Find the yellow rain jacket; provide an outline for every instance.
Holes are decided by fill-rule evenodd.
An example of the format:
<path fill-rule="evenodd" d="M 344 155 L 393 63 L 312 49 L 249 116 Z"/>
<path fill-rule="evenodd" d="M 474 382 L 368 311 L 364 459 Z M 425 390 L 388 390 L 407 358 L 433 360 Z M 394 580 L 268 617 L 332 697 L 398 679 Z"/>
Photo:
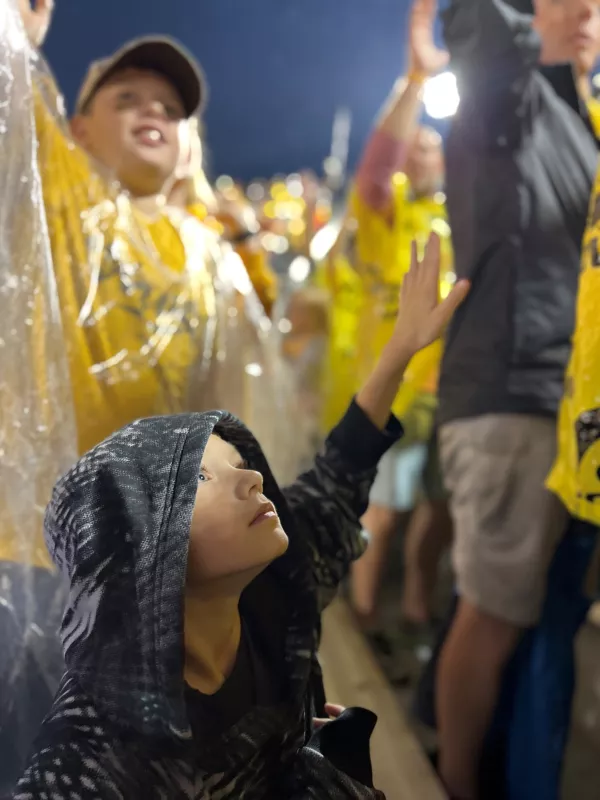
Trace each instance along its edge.
<path fill-rule="evenodd" d="M 337 256 L 329 285 L 333 285 L 331 351 L 329 362 L 329 381 L 338 388 L 327 393 L 334 398 L 328 405 L 327 427 L 335 422 L 346 401 L 360 386 L 369 375 L 392 333 L 397 315 L 399 295 L 403 279 L 410 266 L 411 244 L 413 238 L 423 248 L 431 231 L 435 231 L 441 238 L 442 262 L 440 280 L 440 295 L 446 297 L 454 281 L 452 250 L 443 194 L 422 198 L 413 197 L 407 177 L 399 172 L 393 179 L 394 222 L 390 225 L 381 213 L 374 210 L 353 189 L 350 199 L 350 214 L 356 222 L 356 232 L 345 253 Z M 418 354 L 411 363 L 393 407 L 394 413 L 405 419 L 418 398 L 428 397 L 427 402 L 416 404 L 427 412 L 409 423 L 407 427 L 416 428 L 416 439 L 424 440 L 429 434 L 442 350 L 441 340 Z"/>

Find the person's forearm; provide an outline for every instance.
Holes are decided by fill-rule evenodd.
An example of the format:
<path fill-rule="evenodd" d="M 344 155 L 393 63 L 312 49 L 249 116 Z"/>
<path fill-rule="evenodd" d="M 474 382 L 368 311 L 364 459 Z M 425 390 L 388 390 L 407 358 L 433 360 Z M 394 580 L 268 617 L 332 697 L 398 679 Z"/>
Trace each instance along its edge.
<path fill-rule="evenodd" d="M 408 143 L 412 138 L 417 126 L 421 110 L 425 77 L 417 74 L 409 74 L 408 78 L 402 78 L 398 80 L 383 110 L 376 129 L 382 131 L 398 142 Z"/>
<path fill-rule="evenodd" d="M 409 144 L 418 123 L 422 99 L 422 81 L 417 76 L 411 80 L 403 79 L 398 82 L 386 105 L 381 117 L 367 144 L 356 174 L 356 188 L 362 201 L 376 211 L 385 211 L 390 199 L 393 175 L 405 168 Z"/>
<path fill-rule="evenodd" d="M 404 373 L 413 354 L 407 350 L 399 359 L 397 352 L 393 358 L 387 358 L 385 349 L 382 356 L 365 384 L 356 396 L 356 402 L 378 429 L 384 430 L 389 419 L 392 406 L 398 392 Z"/>

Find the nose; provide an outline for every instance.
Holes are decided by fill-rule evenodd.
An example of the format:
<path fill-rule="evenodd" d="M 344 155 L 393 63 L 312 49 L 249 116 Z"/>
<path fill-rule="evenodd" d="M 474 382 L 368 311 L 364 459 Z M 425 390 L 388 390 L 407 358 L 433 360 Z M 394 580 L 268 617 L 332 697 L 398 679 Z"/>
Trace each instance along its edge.
<path fill-rule="evenodd" d="M 164 118 L 167 116 L 165 106 L 161 101 L 157 100 L 149 100 L 145 105 L 144 111 L 147 116 L 157 118 Z"/>
<path fill-rule="evenodd" d="M 263 477 L 261 473 L 257 471 L 248 469 L 236 470 L 237 476 L 237 493 L 240 499 L 246 499 L 256 493 L 262 494 L 263 490 Z"/>
<path fill-rule="evenodd" d="M 589 20 L 594 12 L 598 0 L 578 0 L 575 4 L 575 10 L 578 21 L 585 21 Z"/>

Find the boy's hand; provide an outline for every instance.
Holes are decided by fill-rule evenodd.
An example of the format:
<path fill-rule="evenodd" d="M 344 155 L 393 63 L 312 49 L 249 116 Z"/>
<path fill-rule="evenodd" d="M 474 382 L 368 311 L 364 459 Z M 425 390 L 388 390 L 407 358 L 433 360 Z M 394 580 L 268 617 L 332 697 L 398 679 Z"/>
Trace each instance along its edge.
<path fill-rule="evenodd" d="M 31 0 L 19 0 L 19 7 L 26 33 L 32 45 L 36 47 L 41 47 L 45 39 L 51 23 L 54 6 L 54 0 L 34 0 L 33 8 Z"/>
<path fill-rule="evenodd" d="M 439 302 L 440 248 L 439 236 L 432 234 L 427 244 L 423 258 L 420 262 L 413 242 L 411 267 L 403 282 L 400 298 L 398 318 L 392 335 L 370 377 L 356 396 L 356 402 L 379 429 L 384 429 L 406 367 L 416 352 L 426 347 L 439 338 L 455 310 L 464 299 L 469 289 L 469 281 L 459 281 L 445 300 Z"/>
<path fill-rule="evenodd" d="M 346 710 L 343 706 L 335 704 L 325 703 L 325 711 L 328 715 L 328 719 L 316 718 L 313 719 L 313 729 L 318 730 L 320 729 L 330 722 L 338 718 Z"/>
<path fill-rule="evenodd" d="M 467 295 L 470 285 L 466 280 L 459 281 L 443 301 L 439 301 L 440 249 L 440 241 L 438 235 L 430 234 L 422 261 L 418 259 L 415 242 L 412 247 L 411 267 L 403 281 L 400 297 L 398 317 L 392 336 L 384 352 L 384 358 L 393 363 L 395 359 L 403 363 L 417 352 L 439 339 L 455 311 Z"/>

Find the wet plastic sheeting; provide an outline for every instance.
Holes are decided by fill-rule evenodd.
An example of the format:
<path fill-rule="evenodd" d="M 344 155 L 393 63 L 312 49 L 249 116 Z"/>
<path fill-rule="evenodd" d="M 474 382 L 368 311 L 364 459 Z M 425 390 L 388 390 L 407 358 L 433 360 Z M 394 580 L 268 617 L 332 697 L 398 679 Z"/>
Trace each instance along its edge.
<path fill-rule="evenodd" d="M 195 217 L 165 207 L 153 220 L 143 216 L 116 182 L 100 172 L 68 137 L 61 98 L 45 65 L 28 48 L 15 0 L 0 2 L 0 541 L 0 796 L 8 791 L 25 758 L 38 725 L 49 706 L 63 668 L 56 631 L 63 607 L 60 580 L 53 572 L 42 539 L 42 517 L 53 483 L 79 453 L 122 425 L 140 416 L 221 407 L 235 412 L 257 433 L 281 481 L 290 478 L 297 469 L 298 449 L 293 426 L 294 398 L 281 357 L 277 330 L 264 313 L 241 260 Z"/>
<path fill-rule="evenodd" d="M 14 1 L 0 3 L 0 270 L 0 796 L 7 791 L 31 743 L 31 735 L 47 708 L 62 671 L 60 650 L 55 632 L 62 612 L 62 598 L 57 577 L 48 570 L 34 567 L 45 560 L 39 535 L 44 507 L 55 479 L 75 458 L 76 438 L 68 368 L 37 168 L 31 80 L 24 34 Z"/>

